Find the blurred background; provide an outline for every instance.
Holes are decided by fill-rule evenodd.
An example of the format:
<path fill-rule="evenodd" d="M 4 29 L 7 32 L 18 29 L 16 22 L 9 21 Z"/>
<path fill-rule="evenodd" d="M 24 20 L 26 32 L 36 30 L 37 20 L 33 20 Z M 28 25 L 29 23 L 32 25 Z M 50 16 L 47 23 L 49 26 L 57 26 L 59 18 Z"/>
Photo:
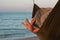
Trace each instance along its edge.
<path fill-rule="evenodd" d="M 36 35 L 25 29 L 25 28 L 22 24 L 22 23 L 27 17 L 30 21 L 32 16 L 33 5 L 35 3 L 40 7 L 42 8 L 43 6 L 43 8 L 46 7 L 44 8 L 49 7 L 54 7 L 55 3 L 56 5 L 56 0 L 43 0 L 45 1 L 39 0 L 35 0 L 33 4 L 33 1 L 34 0 L 0 0 L 0 40 L 9 40 L 22 39 L 30 37 L 32 37 L 36 36 Z"/>

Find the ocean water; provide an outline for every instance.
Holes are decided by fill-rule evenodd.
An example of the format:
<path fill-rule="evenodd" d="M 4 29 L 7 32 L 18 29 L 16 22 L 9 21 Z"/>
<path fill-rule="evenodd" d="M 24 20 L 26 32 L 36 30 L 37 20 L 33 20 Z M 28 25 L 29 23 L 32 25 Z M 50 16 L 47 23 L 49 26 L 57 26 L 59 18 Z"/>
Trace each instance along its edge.
<path fill-rule="evenodd" d="M 31 12 L 0 12 L 0 40 L 9 40 L 22 39 L 20 38 L 24 39 L 23 38 L 35 36 L 36 35 L 27 30 L 25 28 L 22 24 L 22 23 L 27 17 L 30 21 L 31 20 L 32 14 Z"/>

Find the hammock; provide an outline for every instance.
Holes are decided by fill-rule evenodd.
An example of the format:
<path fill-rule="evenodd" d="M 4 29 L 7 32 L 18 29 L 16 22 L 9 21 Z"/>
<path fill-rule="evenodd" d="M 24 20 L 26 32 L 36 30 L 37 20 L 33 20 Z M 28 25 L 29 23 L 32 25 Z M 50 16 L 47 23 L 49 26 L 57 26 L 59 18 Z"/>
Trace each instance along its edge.
<path fill-rule="evenodd" d="M 40 35 L 41 34 L 45 36 L 47 39 L 48 37 L 48 40 L 52 40 L 51 39 L 54 40 L 60 40 L 60 0 L 59 0 L 53 9 L 49 14 L 47 18 L 44 22 L 38 33 Z M 33 18 L 36 13 L 40 8 L 35 4 L 34 5 L 32 17 Z M 57 34 L 59 35 L 56 35 Z M 49 38 L 50 38 L 50 39 L 49 39 Z"/>

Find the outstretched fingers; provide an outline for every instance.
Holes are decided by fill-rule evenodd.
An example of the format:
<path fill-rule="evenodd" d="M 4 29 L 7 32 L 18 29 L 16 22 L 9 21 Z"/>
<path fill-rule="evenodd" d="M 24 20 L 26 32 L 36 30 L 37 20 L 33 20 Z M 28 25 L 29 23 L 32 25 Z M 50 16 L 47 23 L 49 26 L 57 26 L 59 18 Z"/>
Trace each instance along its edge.
<path fill-rule="evenodd" d="M 23 21 L 22 23 L 28 31 L 30 24 L 28 19 L 26 19 L 24 23 Z"/>
<path fill-rule="evenodd" d="M 21 24 L 25 24 L 24 25 L 26 29 L 32 31 L 30 32 L 37 33 L 39 30 L 39 28 L 34 28 L 33 25 L 35 21 L 35 19 L 33 17 L 30 23 L 28 19 L 24 20 L 26 21 Z"/>
<path fill-rule="evenodd" d="M 31 31 L 32 33 L 33 29 L 33 28 L 31 24 L 27 18 L 24 23 L 23 21 L 23 23 L 26 29 Z"/>

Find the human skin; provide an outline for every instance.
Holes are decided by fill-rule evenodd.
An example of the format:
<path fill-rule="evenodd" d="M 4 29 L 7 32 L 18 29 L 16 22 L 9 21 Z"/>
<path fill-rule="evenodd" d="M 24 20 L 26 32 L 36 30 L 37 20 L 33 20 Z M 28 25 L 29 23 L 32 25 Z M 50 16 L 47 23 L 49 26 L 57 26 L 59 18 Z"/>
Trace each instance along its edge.
<path fill-rule="evenodd" d="M 34 28 L 34 25 L 32 25 L 36 22 L 37 25 L 41 26 L 41 25 L 38 21 L 37 22 L 35 18 L 32 18 L 32 19 L 30 23 L 28 19 L 24 20 L 26 21 L 22 23 L 25 27 L 25 28 L 33 33 L 34 33 L 41 39 L 42 36 L 39 34 L 40 27 L 38 28 Z M 42 8 L 41 13 L 46 15 L 43 16 L 43 14 L 39 20 L 41 20 L 43 23 L 46 18 L 44 18 L 44 16 L 48 16 L 47 13 L 49 14 L 50 13 L 52 9 L 43 9 Z M 41 36 L 41 37 L 40 38 L 40 36 Z"/>

